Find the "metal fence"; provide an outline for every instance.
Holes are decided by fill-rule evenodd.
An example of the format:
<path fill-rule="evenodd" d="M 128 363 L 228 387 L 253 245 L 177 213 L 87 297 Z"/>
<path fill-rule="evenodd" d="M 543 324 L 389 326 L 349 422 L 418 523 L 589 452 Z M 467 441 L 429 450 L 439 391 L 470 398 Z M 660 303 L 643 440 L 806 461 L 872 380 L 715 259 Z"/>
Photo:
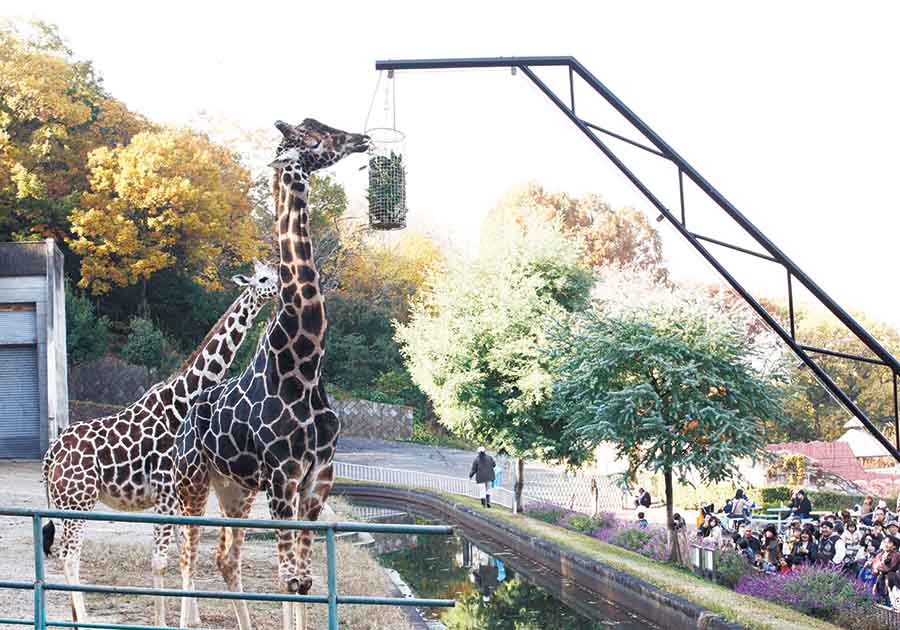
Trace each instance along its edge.
<path fill-rule="evenodd" d="M 386 484 L 434 489 L 447 494 L 479 498 L 479 486 L 469 479 L 448 476 L 409 470 L 385 468 L 339 462 L 335 462 L 335 476 L 351 480 L 381 483 Z M 514 494 L 511 490 L 501 487 L 493 487 L 491 491 L 491 499 L 493 503 L 512 509 Z"/>
<path fill-rule="evenodd" d="M 628 498 L 621 488 L 610 477 L 586 474 L 582 472 L 569 474 L 555 471 L 536 471 L 527 475 L 525 489 L 528 500 L 549 503 L 587 514 L 592 514 L 604 510 L 616 511 L 625 508 Z"/>
<path fill-rule="evenodd" d="M 624 508 L 628 497 L 609 477 L 561 473 L 553 471 L 528 471 L 522 500 L 526 503 L 549 503 L 591 515 L 600 510 L 620 510 Z M 340 462 L 335 462 L 335 473 L 337 477 L 353 480 L 432 489 L 449 494 L 479 498 L 479 485 L 468 479 L 411 470 L 385 468 Z M 491 488 L 491 499 L 493 503 L 512 509 L 515 493 L 510 489 L 499 486 Z"/>
<path fill-rule="evenodd" d="M 0 516 L 30 518 L 32 522 L 34 561 L 34 581 L 0 581 L 0 588 L 34 591 L 34 615 L 32 619 L 18 619 L 0 618 L 0 625 L 30 626 L 37 630 L 44 630 L 50 627 L 72 627 L 117 630 L 179 630 L 160 626 L 72 622 L 47 619 L 46 604 L 46 592 L 53 591 L 152 596 L 183 597 L 271 602 L 294 602 L 328 605 L 328 630 L 338 630 L 338 605 L 372 605 L 450 607 L 454 606 L 454 600 L 357 596 L 341 596 L 337 594 L 336 532 L 396 533 L 437 535 L 448 535 L 453 533 L 452 527 L 367 523 L 283 521 L 244 519 L 167 516 L 150 514 L 87 512 L 0 507 Z M 46 581 L 42 545 L 42 521 L 49 518 L 117 522 L 188 525 L 268 529 L 325 531 L 328 596 L 278 594 L 254 592 L 200 591 L 95 585 L 73 585 Z"/>

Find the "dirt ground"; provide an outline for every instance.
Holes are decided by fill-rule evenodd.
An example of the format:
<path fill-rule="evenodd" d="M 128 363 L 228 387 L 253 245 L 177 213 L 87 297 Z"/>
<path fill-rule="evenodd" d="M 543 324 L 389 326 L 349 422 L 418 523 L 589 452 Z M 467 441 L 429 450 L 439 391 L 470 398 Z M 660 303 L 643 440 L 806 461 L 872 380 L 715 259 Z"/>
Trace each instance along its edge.
<path fill-rule="evenodd" d="M 87 526 L 87 539 L 81 561 L 83 583 L 128 586 L 152 586 L 150 571 L 151 526 L 138 524 L 91 522 Z M 391 595 L 395 592 L 388 578 L 368 552 L 348 542 L 338 540 L 338 588 L 341 595 Z M 30 520 L 0 517 L 0 580 L 32 581 L 34 568 Z M 0 506 L 46 507 L 46 499 L 40 481 L 40 462 L 0 461 Z M 250 535 L 243 548 L 244 590 L 276 593 L 277 564 L 274 540 L 264 533 Z M 89 595 L 86 599 L 88 612 L 94 622 L 152 624 L 153 603 L 151 598 L 140 596 Z M 395 607 L 342 606 L 338 609 L 342 628 L 358 630 L 404 630 L 410 627 L 405 615 Z M 217 537 L 214 529 L 205 527 L 201 540 L 200 563 L 196 587 L 203 590 L 225 590 L 213 558 Z M 0 590 L 0 618 L 32 618 L 33 598 L 31 591 Z M 237 627 L 231 602 L 201 599 L 200 608 L 204 627 L 228 629 Z M 264 630 L 281 628 L 281 604 L 249 603 L 254 628 Z M 314 549 L 312 594 L 326 594 L 324 544 L 315 544 Z M 68 621 L 70 613 L 67 594 L 49 593 L 48 618 Z M 327 627 L 327 611 L 324 605 L 310 605 L 309 610 L 310 630 Z M 174 544 L 170 552 L 167 587 L 180 588 L 177 548 Z M 46 563 L 47 581 L 64 582 L 61 563 L 52 557 Z M 179 600 L 168 599 L 168 625 L 178 626 Z M 268 518 L 264 497 L 256 501 L 251 517 Z M 328 503 L 338 509 L 341 521 L 351 519 L 337 500 Z M 207 513 L 215 516 L 218 512 L 212 498 Z"/>

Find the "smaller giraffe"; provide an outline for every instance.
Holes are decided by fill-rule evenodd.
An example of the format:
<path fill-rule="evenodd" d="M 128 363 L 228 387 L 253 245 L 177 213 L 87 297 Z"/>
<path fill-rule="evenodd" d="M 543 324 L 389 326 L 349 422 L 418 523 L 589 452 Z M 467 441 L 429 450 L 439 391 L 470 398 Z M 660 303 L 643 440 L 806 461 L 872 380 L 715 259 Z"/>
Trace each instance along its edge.
<path fill-rule="evenodd" d="M 151 508 L 158 514 L 170 515 L 176 513 L 177 504 L 172 481 L 175 435 L 188 410 L 203 389 L 216 385 L 223 379 L 248 330 L 263 306 L 276 295 L 278 288 L 277 271 L 270 265 L 255 260 L 253 277 L 234 276 L 235 283 L 246 288 L 214 326 L 197 349 L 168 381 L 154 385 L 138 400 L 117 414 L 71 425 L 65 429 L 47 451 L 43 460 L 42 475 L 50 501 L 57 509 L 91 511 L 99 501 L 117 510 L 136 511 Z M 67 584 L 78 584 L 85 520 L 65 519 L 63 523 L 61 557 Z M 158 525 L 154 527 L 152 565 L 154 587 L 162 588 L 173 525 Z M 88 622 L 82 594 L 73 592 L 71 596 L 74 621 Z M 156 602 L 155 625 L 165 626 L 165 599 L 159 596 Z M 47 551 L 52 547 L 52 527 L 45 529 Z"/>

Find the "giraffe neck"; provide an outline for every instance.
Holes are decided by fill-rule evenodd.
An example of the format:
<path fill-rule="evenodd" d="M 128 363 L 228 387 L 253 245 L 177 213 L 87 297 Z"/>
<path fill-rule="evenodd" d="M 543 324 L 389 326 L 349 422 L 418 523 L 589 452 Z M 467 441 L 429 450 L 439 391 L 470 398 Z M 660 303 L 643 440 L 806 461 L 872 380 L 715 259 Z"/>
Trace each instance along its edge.
<path fill-rule="evenodd" d="M 222 381 L 249 329 L 264 304 L 253 289 L 247 288 L 230 306 L 194 352 L 186 361 L 173 380 L 177 394 L 183 390 L 176 381 L 181 380 L 188 404 L 192 404 L 201 391 Z"/>
<path fill-rule="evenodd" d="M 305 388 L 313 387 L 318 383 L 321 359 L 324 353 L 324 336 L 327 325 L 317 269 L 313 257 L 312 243 L 309 231 L 308 188 L 308 176 L 297 168 L 288 167 L 276 172 L 274 185 L 280 258 L 279 280 L 281 305 L 275 319 L 270 323 L 267 333 L 267 346 L 279 355 L 272 374 L 278 379 L 295 378 L 300 380 Z"/>

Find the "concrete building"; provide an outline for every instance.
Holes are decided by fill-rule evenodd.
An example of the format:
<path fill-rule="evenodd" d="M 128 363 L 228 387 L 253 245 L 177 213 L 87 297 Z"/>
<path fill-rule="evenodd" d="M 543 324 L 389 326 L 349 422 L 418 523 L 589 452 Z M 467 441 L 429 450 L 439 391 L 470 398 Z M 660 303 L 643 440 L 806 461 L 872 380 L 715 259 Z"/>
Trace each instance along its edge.
<path fill-rule="evenodd" d="M 63 274 L 63 256 L 52 239 L 39 242 L 0 243 L 0 458 L 38 459 L 68 422 L 68 402 L 65 305 Z"/>

